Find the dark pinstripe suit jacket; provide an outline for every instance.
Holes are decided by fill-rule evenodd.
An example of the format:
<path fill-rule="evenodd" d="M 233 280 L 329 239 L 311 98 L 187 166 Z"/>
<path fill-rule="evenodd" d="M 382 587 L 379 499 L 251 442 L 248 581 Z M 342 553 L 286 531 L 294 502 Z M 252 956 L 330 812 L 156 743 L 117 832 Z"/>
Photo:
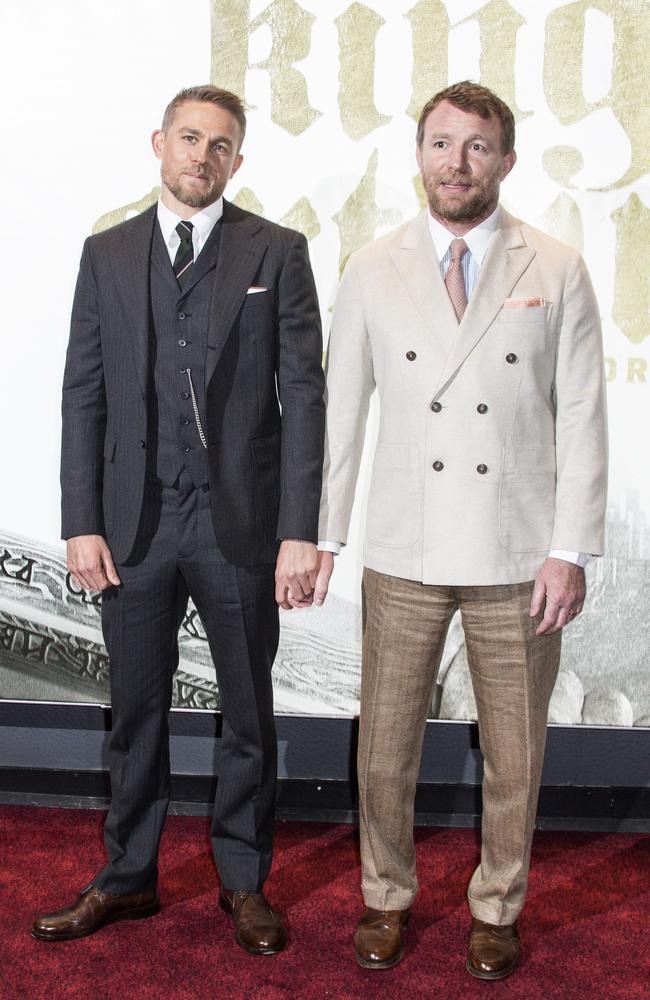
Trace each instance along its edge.
<path fill-rule="evenodd" d="M 206 363 L 206 424 L 210 491 L 216 537 L 226 559 L 240 566 L 274 562 L 280 538 L 316 539 L 323 453 L 324 417 L 321 331 L 316 293 L 304 236 L 224 202 L 219 259 L 215 269 Z M 149 361 L 150 324 L 149 277 L 151 239 L 156 219 L 156 206 L 137 217 L 86 239 L 74 301 L 63 388 L 62 493 L 62 538 L 88 533 L 105 535 L 116 562 L 126 561 L 133 547 L 142 507 L 146 465 L 148 394 L 154 390 Z M 247 295 L 249 286 L 259 286 L 268 290 Z"/>

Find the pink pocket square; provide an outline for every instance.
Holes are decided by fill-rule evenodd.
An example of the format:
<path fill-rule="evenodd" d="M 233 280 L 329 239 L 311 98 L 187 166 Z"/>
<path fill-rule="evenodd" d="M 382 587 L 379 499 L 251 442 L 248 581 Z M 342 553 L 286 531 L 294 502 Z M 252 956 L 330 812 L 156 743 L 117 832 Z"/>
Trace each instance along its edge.
<path fill-rule="evenodd" d="M 517 308 L 544 307 L 550 304 L 548 302 L 544 297 L 532 297 L 530 298 L 509 298 L 504 301 L 503 308 Z"/>

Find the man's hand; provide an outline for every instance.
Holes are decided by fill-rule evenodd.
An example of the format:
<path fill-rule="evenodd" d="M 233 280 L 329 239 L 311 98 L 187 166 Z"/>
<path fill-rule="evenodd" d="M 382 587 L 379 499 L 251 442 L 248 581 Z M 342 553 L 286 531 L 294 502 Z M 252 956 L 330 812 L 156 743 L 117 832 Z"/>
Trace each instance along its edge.
<path fill-rule="evenodd" d="M 321 607 L 327 596 L 329 583 L 334 567 L 334 553 L 327 551 L 319 551 L 319 569 L 314 590 L 314 604 Z"/>
<path fill-rule="evenodd" d="M 549 634 L 559 631 L 582 610 L 586 592 L 585 572 L 583 568 L 565 560 L 549 557 L 544 562 L 535 581 L 531 603 L 530 614 L 533 618 L 544 609 L 544 618 L 535 631 L 538 636 Z"/>
<path fill-rule="evenodd" d="M 86 590 L 102 591 L 111 586 L 118 586 L 121 582 L 114 565 L 110 550 L 104 538 L 99 535 L 79 535 L 67 540 L 67 567 L 79 585 Z"/>
<path fill-rule="evenodd" d="M 317 579 L 319 566 L 319 555 L 316 545 L 311 542 L 285 539 L 281 543 L 275 570 L 275 597 L 277 605 L 286 610 L 311 606 L 313 599 L 313 590 Z"/>

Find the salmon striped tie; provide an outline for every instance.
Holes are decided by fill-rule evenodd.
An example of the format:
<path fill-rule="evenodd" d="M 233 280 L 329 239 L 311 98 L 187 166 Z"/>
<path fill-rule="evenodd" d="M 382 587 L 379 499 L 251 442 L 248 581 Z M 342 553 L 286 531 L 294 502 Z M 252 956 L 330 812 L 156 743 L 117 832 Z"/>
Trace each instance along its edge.
<path fill-rule="evenodd" d="M 176 227 L 176 231 L 180 239 L 180 244 L 178 248 L 174 259 L 173 268 L 178 282 L 181 289 L 183 289 L 189 277 L 194 260 L 194 253 L 192 236 L 193 228 L 192 222 L 184 221 L 180 221 Z"/>
<path fill-rule="evenodd" d="M 467 299 L 462 261 L 464 256 L 468 251 L 467 245 L 463 239 L 452 239 L 450 246 L 451 258 L 446 272 L 444 281 L 459 324 L 467 306 Z"/>

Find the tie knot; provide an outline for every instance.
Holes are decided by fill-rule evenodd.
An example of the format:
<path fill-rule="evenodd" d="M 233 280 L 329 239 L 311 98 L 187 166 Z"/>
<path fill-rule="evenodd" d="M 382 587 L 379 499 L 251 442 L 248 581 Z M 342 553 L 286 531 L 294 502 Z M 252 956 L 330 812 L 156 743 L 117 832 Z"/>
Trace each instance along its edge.
<path fill-rule="evenodd" d="M 469 248 L 463 239 L 453 239 L 450 244 L 451 261 L 456 262 L 460 261 L 468 251 Z"/>
<path fill-rule="evenodd" d="M 176 227 L 176 231 L 181 241 L 185 243 L 192 243 L 192 238 L 193 226 L 191 222 L 187 221 L 180 221 Z"/>

